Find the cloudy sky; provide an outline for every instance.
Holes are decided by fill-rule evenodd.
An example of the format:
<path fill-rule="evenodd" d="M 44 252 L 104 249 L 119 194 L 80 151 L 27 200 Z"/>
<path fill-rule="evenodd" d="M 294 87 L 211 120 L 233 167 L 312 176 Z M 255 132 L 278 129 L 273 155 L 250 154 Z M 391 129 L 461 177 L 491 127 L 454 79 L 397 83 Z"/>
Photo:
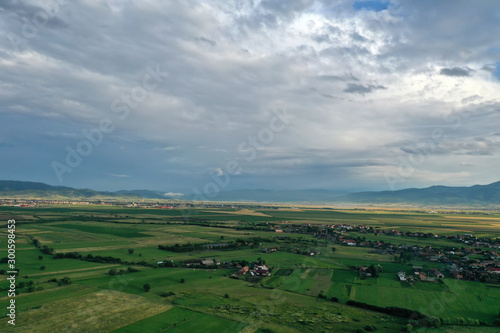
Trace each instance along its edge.
<path fill-rule="evenodd" d="M 34 0 L 28 1 L 5 0 L 0 2 L 0 174 L 1 179 L 40 181 L 48 184 L 109 190 L 146 188 L 187 194 L 212 182 L 224 189 L 298 189 L 383 190 L 425 186 L 485 184 L 500 180 L 500 9 L 497 1 L 344 1 L 276 0 L 226 1 Z"/>

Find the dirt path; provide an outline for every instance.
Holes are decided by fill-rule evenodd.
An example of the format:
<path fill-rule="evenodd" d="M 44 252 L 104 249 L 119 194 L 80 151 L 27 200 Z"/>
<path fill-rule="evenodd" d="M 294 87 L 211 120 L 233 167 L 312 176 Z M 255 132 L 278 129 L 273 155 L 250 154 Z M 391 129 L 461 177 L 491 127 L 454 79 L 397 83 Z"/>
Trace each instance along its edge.
<path fill-rule="evenodd" d="M 47 272 L 43 273 L 31 274 L 28 276 L 41 276 L 54 274 L 67 273 L 80 272 L 84 271 L 88 271 L 106 268 L 120 266 L 120 264 L 112 264 L 114 265 L 109 265 L 97 267 L 88 268 L 69 270 L 58 271 L 52 272 Z"/>

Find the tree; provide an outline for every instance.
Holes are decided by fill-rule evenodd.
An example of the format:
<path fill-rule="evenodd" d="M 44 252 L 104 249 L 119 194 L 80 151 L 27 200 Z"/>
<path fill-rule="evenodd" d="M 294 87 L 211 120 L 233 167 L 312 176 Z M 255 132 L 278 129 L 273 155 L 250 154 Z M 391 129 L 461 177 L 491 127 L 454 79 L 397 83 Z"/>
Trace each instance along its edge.
<path fill-rule="evenodd" d="M 369 266 L 367 270 L 370 272 L 372 277 L 378 277 L 378 272 L 374 265 L 373 264 Z"/>
<path fill-rule="evenodd" d="M 180 283 L 185 283 L 185 279 L 183 278 L 181 278 L 180 281 Z"/>
<path fill-rule="evenodd" d="M 39 260 L 43 260 L 43 256 L 41 255 L 39 255 L 38 258 Z"/>
<path fill-rule="evenodd" d="M 133 254 L 134 253 L 134 249 L 130 248 L 129 247 L 128 252 L 129 254 Z"/>
<path fill-rule="evenodd" d="M 229 298 L 229 295 L 226 293 L 224 296 L 224 298 Z"/>
<path fill-rule="evenodd" d="M 45 266 L 41 266 L 40 268 L 41 270 L 45 270 L 47 268 Z"/>
<path fill-rule="evenodd" d="M 127 269 L 128 272 L 130 273 L 139 272 L 139 270 L 129 266 Z"/>
<path fill-rule="evenodd" d="M 68 285 L 72 284 L 72 282 L 70 278 L 68 277 L 64 277 L 64 278 L 58 281 L 58 285 L 60 286 L 64 285 Z"/>
<path fill-rule="evenodd" d="M 336 251 L 336 248 L 334 247 L 331 248 L 333 253 L 334 252 Z"/>
<path fill-rule="evenodd" d="M 147 283 L 143 285 L 144 290 L 147 292 L 150 292 L 148 291 L 152 288 L 151 287 L 150 283 Z"/>
<path fill-rule="evenodd" d="M 118 274 L 115 268 L 113 268 L 109 270 L 108 273 L 113 276 Z"/>

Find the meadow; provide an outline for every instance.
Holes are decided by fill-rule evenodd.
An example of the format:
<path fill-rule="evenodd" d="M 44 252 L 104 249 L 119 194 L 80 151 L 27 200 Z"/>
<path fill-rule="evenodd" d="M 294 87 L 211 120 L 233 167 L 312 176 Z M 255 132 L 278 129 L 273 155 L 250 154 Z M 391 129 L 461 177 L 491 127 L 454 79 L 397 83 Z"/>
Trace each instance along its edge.
<path fill-rule="evenodd" d="M 194 332 L 202 328 L 204 332 L 357 332 L 375 324 L 381 332 L 401 332 L 406 326 L 408 319 L 346 305 L 346 301 L 356 301 L 383 307 L 395 306 L 417 311 L 429 316 L 446 319 L 467 318 L 480 320 L 486 333 L 500 311 L 500 289 L 478 282 L 458 281 L 448 277 L 437 283 L 419 283 L 412 285 L 398 281 L 396 274 L 400 269 L 412 275 L 411 265 L 417 264 L 446 271 L 445 264 L 418 262 L 398 263 L 392 256 L 370 253 L 368 248 L 336 246 L 330 243 L 316 242 L 312 234 L 278 234 L 268 228 L 266 223 L 325 225 L 347 223 L 410 231 L 432 232 L 440 235 L 468 233 L 491 237 L 500 237 L 500 215 L 489 212 L 478 212 L 474 214 L 432 213 L 413 211 L 341 210 L 310 208 L 290 209 L 282 207 L 219 208 L 151 209 L 104 206 L 47 206 L 35 208 L 0 207 L 0 216 L 3 220 L 0 248 L 7 248 L 6 220 L 16 218 L 16 266 L 20 271 L 17 281 L 19 293 L 16 297 L 17 313 L 16 330 L 9 329 L 5 312 L 0 321 L 3 332 L 33 332 L 75 331 L 82 332 Z M 264 261 L 272 270 L 271 276 L 252 281 L 229 278 L 238 269 L 229 267 L 214 269 L 188 268 L 183 265 L 184 260 L 215 258 L 222 262 L 239 261 Z M 172 252 L 159 249 L 158 245 L 222 243 L 248 240 L 252 245 L 231 249 L 196 250 L 188 252 Z M 119 262 L 97 262 L 66 258 L 56 259 L 36 248 L 28 236 L 35 237 L 41 244 L 54 249 L 54 254 L 76 252 L 83 256 L 120 258 Z M 362 235 L 380 240 L 435 246 L 458 246 L 450 241 L 439 239 L 418 239 Z M 351 267 L 370 264 L 381 265 L 383 269 L 378 278 L 361 279 Z M 313 257 L 284 251 L 296 247 L 307 250 L 314 248 L 322 252 Z M 2 309 L 6 309 L 8 283 L 4 276 L 0 282 Z M 158 267 L 157 262 L 172 260 L 177 267 Z M 445 326 L 424 331 L 448 332 Z M 66 277 L 72 281 L 70 285 L 61 285 L 61 280 Z M 261 250 L 277 247 L 277 252 L 265 253 Z M 478 327 L 468 327 L 473 332 L 481 332 Z M 110 276 L 110 270 L 123 273 Z M 0 269 L 8 270 L 6 264 L 1 263 Z"/>

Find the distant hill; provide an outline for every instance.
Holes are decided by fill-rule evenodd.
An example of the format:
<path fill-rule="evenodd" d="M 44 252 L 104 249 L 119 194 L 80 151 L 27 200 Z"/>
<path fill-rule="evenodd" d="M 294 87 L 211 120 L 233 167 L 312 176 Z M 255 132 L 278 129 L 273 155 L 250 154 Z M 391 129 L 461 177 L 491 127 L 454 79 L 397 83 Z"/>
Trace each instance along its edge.
<path fill-rule="evenodd" d="M 360 192 L 351 194 L 337 198 L 336 201 L 352 203 L 394 204 L 430 205 L 453 206 L 481 206 L 500 205 L 500 182 L 496 182 L 488 185 L 476 185 L 469 187 L 431 186 L 431 187 L 419 189 L 413 188 L 394 191 L 370 192 Z"/>
<path fill-rule="evenodd" d="M 42 183 L 35 182 L 15 181 L 5 180 L 0 182 L 0 197 L 5 198 L 12 198 L 27 199 L 31 198 L 36 199 L 59 200 L 65 200 L 69 199 L 74 200 L 97 200 L 109 198 L 119 200 L 117 199 L 137 200 L 141 198 L 140 196 L 131 194 L 132 195 L 122 195 L 117 193 L 96 191 L 89 189 L 78 189 L 62 186 L 53 186 Z"/>
<path fill-rule="evenodd" d="M 420 189 L 413 188 L 394 191 L 368 192 L 362 192 L 347 194 L 343 192 L 327 190 L 237 190 L 220 192 L 212 201 L 253 202 L 287 202 L 329 204 L 392 205 L 435 206 L 450 206 L 479 207 L 500 206 L 500 181 L 487 185 L 476 185 L 469 187 L 434 186 Z M 145 199 L 155 200 L 168 199 L 199 200 L 190 195 L 184 197 L 180 194 L 146 190 L 125 190 L 114 192 L 106 192 L 60 186 L 53 186 L 42 183 L 17 181 L 0 181 L 0 198 L 26 198 L 57 200 L 99 200 L 103 199 L 126 200 L 131 201 Z"/>
<path fill-rule="evenodd" d="M 346 192 L 333 191 L 329 190 L 316 190 L 312 189 L 300 190 L 265 190 L 257 189 L 255 190 L 242 190 L 222 191 L 214 198 L 211 200 L 218 201 L 228 201 L 251 202 L 310 202 L 308 203 L 317 202 L 329 202 L 341 196 L 346 194 Z M 193 199 L 193 196 L 188 199 Z"/>
<path fill-rule="evenodd" d="M 500 205 L 500 182 L 487 185 L 476 185 L 469 187 L 434 186 L 420 189 L 414 188 L 392 191 L 359 192 L 348 194 L 336 191 L 324 190 L 242 190 L 221 192 L 213 201 L 236 201 L 259 202 L 294 202 L 309 203 L 332 204 L 360 204 L 364 205 L 377 204 L 424 206 L 432 205 L 437 206 L 480 206 L 484 207 L 494 205 Z"/>

